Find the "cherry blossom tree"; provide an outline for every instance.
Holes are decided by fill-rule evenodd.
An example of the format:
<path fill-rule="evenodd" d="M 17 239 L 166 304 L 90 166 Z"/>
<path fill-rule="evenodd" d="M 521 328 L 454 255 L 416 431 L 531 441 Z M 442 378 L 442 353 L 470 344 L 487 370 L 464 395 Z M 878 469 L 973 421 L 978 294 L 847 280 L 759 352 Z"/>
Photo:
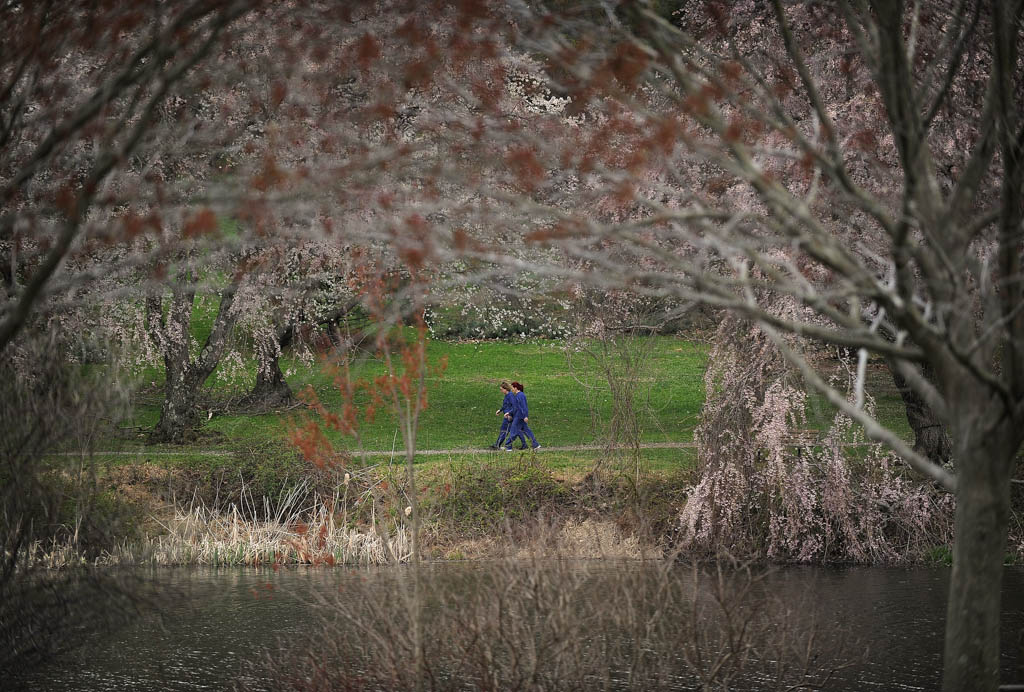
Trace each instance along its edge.
<path fill-rule="evenodd" d="M 200 138 L 192 136 L 188 94 L 197 91 L 197 68 L 219 48 L 237 22 L 258 5 L 253 2 L 202 2 L 146 8 L 88 3 L 12 3 L 3 13 L 5 39 L 2 57 L 0 185 L 3 213 L 0 223 L 0 250 L 3 256 L 3 308 L 0 317 L 0 349 L 6 349 L 40 304 L 56 297 L 72 298 L 76 289 L 112 271 L 131 271 L 149 258 L 124 252 L 101 270 L 89 261 L 106 245 L 160 230 L 175 220 L 143 209 L 146 197 L 162 196 L 169 211 L 177 200 L 176 171 L 167 167 L 159 149 L 174 141 L 178 150 L 193 148 Z"/>
<path fill-rule="evenodd" d="M 77 567 L 46 576 L 27 554 L 45 545 L 57 553 L 90 557 L 116 537 L 111 515 L 98 511 L 94 443 L 122 408 L 125 392 L 113 367 L 102 376 L 67 361 L 94 357 L 97 350 L 116 348 L 89 328 L 101 308 L 93 289 L 133 275 L 168 249 L 166 232 L 181 217 L 178 175 L 158 153 L 171 142 L 178 151 L 193 148 L 189 97 L 199 89 L 201 68 L 249 11 L 259 6 L 256 2 L 96 3 L 72 2 L 4 2 L 0 11 L 0 207 L 0 351 L 5 391 L 0 406 L 3 434 L 0 542 L 4 543 L 0 587 L 4 677 L 17 685 L 17 673 L 83 641 L 85 634 L 137 612 L 146 590 L 139 580 Z M 166 215 L 145 203 L 159 196 L 166 204 Z M 67 456 L 45 457 L 58 449 Z"/>
<path fill-rule="evenodd" d="M 6 44 L 5 138 L 11 142 L 2 159 L 5 208 L 0 239 L 5 291 L 0 323 L 0 348 L 6 349 L 31 319 L 42 329 L 58 320 L 77 331 L 102 331 L 130 347 L 135 361 L 162 362 L 166 374 L 165 397 L 155 439 L 181 441 L 195 418 L 197 397 L 207 377 L 225 362 L 241 363 L 246 334 L 261 359 L 255 395 L 271 387 L 281 396 L 286 386 L 277 363 L 282 338 L 301 344 L 311 325 L 336 320 L 341 306 L 352 305 L 352 289 L 344 281 L 352 250 L 394 240 L 365 204 L 393 180 L 382 169 L 398 149 L 393 114 L 369 118 L 378 89 L 357 55 L 378 50 L 359 41 L 383 17 L 373 3 L 343 9 L 331 3 L 265 3 L 238 1 L 155 7 L 146 12 L 119 6 L 18 4 L 8 16 L 7 34 L 20 39 Z M 192 315 L 201 300 L 214 306 L 213 326 L 202 344 L 193 339 Z"/>

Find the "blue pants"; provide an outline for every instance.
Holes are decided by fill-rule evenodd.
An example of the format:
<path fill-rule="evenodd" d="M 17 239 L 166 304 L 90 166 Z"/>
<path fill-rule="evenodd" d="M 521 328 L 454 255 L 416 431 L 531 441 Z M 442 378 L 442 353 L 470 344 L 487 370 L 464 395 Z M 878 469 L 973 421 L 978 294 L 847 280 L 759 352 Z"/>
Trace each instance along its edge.
<path fill-rule="evenodd" d="M 502 419 L 499 436 L 495 445 L 500 446 L 502 445 L 512 426 L 513 421 L 502 416 Z M 513 439 L 509 436 L 509 445 Z M 524 440 L 523 444 L 525 444 Z"/>
<path fill-rule="evenodd" d="M 512 425 L 508 440 L 506 447 L 511 448 L 512 443 L 517 437 L 521 440 L 521 444 L 525 446 L 527 437 L 530 439 L 532 447 L 537 447 L 538 443 L 534 435 L 529 427 L 524 420 L 517 418 L 512 421 Z"/>

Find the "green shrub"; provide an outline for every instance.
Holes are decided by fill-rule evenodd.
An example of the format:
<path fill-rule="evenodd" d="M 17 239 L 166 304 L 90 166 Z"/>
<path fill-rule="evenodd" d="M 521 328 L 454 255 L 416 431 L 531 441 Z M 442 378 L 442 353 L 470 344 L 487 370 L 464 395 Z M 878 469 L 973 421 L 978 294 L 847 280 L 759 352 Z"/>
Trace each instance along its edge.
<path fill-rule="evenodd" d="M 935 546 L 926 551 L 924 558 L 925 562 L 929 564 L 945 566 L 952 566 L 953 558 L 951 546 L 944 545 Z"/>
<path fill-rule="evenodd" d="M 507 467 L 469 465 L 450 469 L 449 480 L 425 498 L 424 511 L 441 522 L 455 524 L 463 530 L 486 532 L 499 528 L 503 523 L 534 517 L 541 510 L 559 511 L 564 509 L 571 491 L 545 469 L 531 466 Z"/>

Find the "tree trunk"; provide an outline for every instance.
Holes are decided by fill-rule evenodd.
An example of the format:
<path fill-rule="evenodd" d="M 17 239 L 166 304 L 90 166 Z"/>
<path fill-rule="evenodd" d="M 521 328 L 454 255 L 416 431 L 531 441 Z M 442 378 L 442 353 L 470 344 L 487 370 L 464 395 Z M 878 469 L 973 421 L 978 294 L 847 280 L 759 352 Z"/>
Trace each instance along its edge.
<path fill-rule="evenodd" d="M 191 336 L 190 332 L 191 316 L 195 295 L 193 291 L 175 285 L 167 315 L 161 322 L 164 346 L 165 386 L 160 418 L 150 437 L 153 442 L 181 443 L 185 441 L 185 434 L 192 426 L 194 397 L 189 382 Z"/>
<path fill-rule="evenodd" d="M 159 421 L 151 434 L 151 441 L 164 443 L 181 444 L 188 441 L 189 433 L 196 427 L 197 417 L 195 408 L 196 400 L 196 386 L 190 380 L 186 372 L 179 377 L 168 377 L 165 386 L 165 393 Z"/>
<path fill-rule="evenodd" d="M 271 408 L 290 405 L 294 400 L 293 393 L 280 368 L 279 357 L 275 356 L 268 363 L 258 368 L 255 386 L 245 398 L 243 403 L 248 406 L 263 408 Z"/>
<path fill-rule="evenodd" d="M 952 453 L 952 441 L 945 427 L 922 397 L 910 387 L 906 380 L 894 367 L 890 366 L 889 369 L 894 383 L 905 405 L 907 421 L 915 436 L 913 449 L 940 465 L 950 462 Z M 926 365 L 921 374 L 930 381 L 934 381 L 933 370 Z"/>
<path fill-rule="evenodd" d="M 228 336 L 237 316 L 231 310 L 235 293 L 233 285 L 222 292 L 219 308 L 211 331 L 194 362 L 190 354 L 191 340 L 190 325 L 195 292 L 189 289 L 176 286 L 165 326 L 166 343 L 164 349 L 165 375 L 165 394 L 160 418 L 151 435 L 151 441 L 158 442 L 183 443 L 196 424 L 195 405 L 199 390 L 217 366 L 227 346 Z"/>
<path fill-rule="evenodd" d="M 959 426 L 957 453 L 958 482 L 953 565 L 947 610 L 943 678 L 943 692 L 974 690 L 996 690 L 999 683 L 1001 583 L 1010 505 L 1010 473 L 1018 442 L 1009 425 L 1003 424 L 997 430 L 983 433 L 983 425 Z M 971 418 L 977 423 L 983 416 L 976 412 Z"/>

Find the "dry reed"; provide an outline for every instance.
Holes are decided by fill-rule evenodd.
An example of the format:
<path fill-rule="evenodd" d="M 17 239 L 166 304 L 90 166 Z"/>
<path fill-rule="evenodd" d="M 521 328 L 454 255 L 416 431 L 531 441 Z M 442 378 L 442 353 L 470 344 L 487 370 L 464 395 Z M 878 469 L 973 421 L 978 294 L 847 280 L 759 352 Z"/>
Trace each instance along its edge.
<path fill-rule="evenodd" d="M 195 495 L 187 506 L 173 505 L 171 516 L 156 520 L 164 533 L 116 544 L 88 563 L 96 565 L 209 565 L 213 566 L 303 564 L 381 565 L 394 561 L 407 561 L 411 554 L 411 537 L 402 523 L 387 532 L 376 520 L 373 531 L 349 529 L 339 497 L 305 506 L 300 505 L 308 490 L 305 483 L 299 483 L 272 508 L 269 498 L 264 497 L 259 508 L 249 492 L 243 491 L 240 503 L 230 505 L 226 511 L 213 510 Z M 86 559 L 74 545 L 54 543 L 48 546 L 36 541 L 25 552 L 26 563 L 49 568 L 62 568 L 86 564 Z"/>

